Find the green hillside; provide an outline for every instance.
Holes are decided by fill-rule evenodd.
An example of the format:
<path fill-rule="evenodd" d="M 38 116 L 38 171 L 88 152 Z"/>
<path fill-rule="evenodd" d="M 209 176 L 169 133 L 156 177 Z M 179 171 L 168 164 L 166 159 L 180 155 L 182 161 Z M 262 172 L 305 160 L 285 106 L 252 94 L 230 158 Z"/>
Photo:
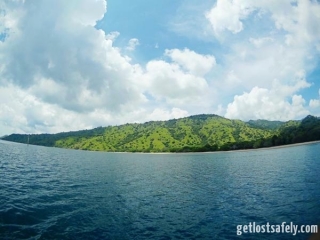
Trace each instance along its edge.
<path fill-rule="evenodd" d="M 318 118 L 310 116 L 301 121 L 278 122 L 274 122 L 263 120 L 244 122 L 239 120 L 231 120 L 215 115 L 206 115 L 202 114 L 184 118 L 165 121 L 153 121 L 141 124 L 127 124 L 119 126 L 100 127 L 91 130 L 87 130 L 54 134 L 45 134 L 29 135 L 29 144 L 59 147 L 64 148 L 90 150 L 96 151 L 127 152 L 178 152 L 213 151 L 267 147 L 303 141 L 319 140 L 320 136 L 319 132 L 320 122 Z M 28 142 L 28 136 L 21 134 L 13 134 L 2 139 L 5 140 L 24 143 Z M 315 133 L 310 135 L 310 131 Z"/>
<path fill-rule="evenodd" d="M 281 126 L 285 125 L 285 122 L 277 121 L 272 121 L 264 120 L 258 119 L 260 120 L 251 120 L 246 123 L 251 127 L 261 129 L 276 130 L 280 128 Z"/>

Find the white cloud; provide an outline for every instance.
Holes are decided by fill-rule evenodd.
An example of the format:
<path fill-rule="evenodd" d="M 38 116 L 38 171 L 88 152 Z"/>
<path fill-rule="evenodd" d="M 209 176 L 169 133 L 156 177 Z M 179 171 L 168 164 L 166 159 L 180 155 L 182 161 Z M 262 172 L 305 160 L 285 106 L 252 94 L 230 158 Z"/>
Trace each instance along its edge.
<path fill-rule="evenodd" d="M 188 49 L 181 50 L 175 49 L 166 51 L 165 55 L 169 57 L 172 62 L 153 60 L 147 63 L 145 68 L 137 64 L 132 64 L 130 58 L 122 54 L 122 49 L 113 46 L 113 42 L 119 37 L 120 33 L 115 31 L 108 34 L 94 27 L 97 21 L 101 19 L 106 10 L 106 1 L 102 0 L 91 1 L 87 0 L 80 2 L 73 0 L 67 2 L 60 0 L 43 2 L 27 1 L 19 1 L 1 6 L 5 11 L 5 22 L 2 29 L 8 29 L 8 36 L 4 42 L 0 42 L 0 60 L 1 64 L 0 75 L 0 91 L 4 93 L 1 98 L 0 131 L 5 133 L 16 132 L 53 132 L 66 131 L 87 128 L 103 125 L 160 119 L 176 118 L 188 115 L 188 111 L 184 110 L 183 106 L 203 105 L 200 101 L 206 93 L 208 86 L 204 75 L 211 71 L 215 63 L 215 58 L 210 55 L 201 55 Z M 138 39 L 131 39 L 127 50 L 133 50 L 139 43 Z M 152 96 L 148 99 L 145 95 Z"/>
<path fill-rule="evenodd" d="M 19 6 L 19 1 L 1 1 L 0 4 L 0 9 L 2 10 L 0 13 L 0 33 L 5 33 L 7 34 L 9 29 L 16 31 L 17 31 L 18 20 L 24 13 L 23 9 Z"/>
<path fill-rule="evenodd" d="M 246 92 L 241 95 L 235 95 L 232 103 L 229 103 L 227 107 L 225 116 L 228 118 L 234 118 L 246 120 L 255 119 L 282 120 L 299 119 L 310 113 L 306 108 L 305 100 L 302 96 L 296 94 L 301 90 L 312 86 L 306 80 L 304 71 L 296 72 L 296 76 L 286 84 L 282 81 L 275 79 L 272 81 L 268 88 L 264 88 L 256 86 L 251 89 L 250 92 Z"/>
<path fill-rule="evenodd" d="M 178 64 L 174 63 L 170 63 L 160 60 L 155 60 L 147 63 L 145 76 L 149 85 L 149 92 L 153 95 L 159 100 L 163 99 L 167 101 L 167 103 L 175 105 L 186 105 L 198 100 L 205 94 L 208 86 L 206 80 L 203 78 L 184 71 Z"/>
<path fill-rule="evenodd" d="M 242 80 L 235 74 L 234 70 L 230 70 L 226 75 L 226 77 L 225 81 L 227 84 L 228 85 L 233 86 L 237 86 L 237 85 L 242 83 Z"/>
<path fill-rule="evenodd" d="M 307 105 L 299 90 L 311 87 L 307 78 L 317 62 L 320 46 L 320 5 L 318 1 L 292 0 L 275 1 L 263 0 L 217 0 L 216 4 L 207 8 L 213 1 L 206 1 L 196 4 L 190 0 L 182 8 L 188 12 L 186 17 L 181 9 L 173 24 L 192 40 L 205 39 L 197 43 L 196 49 L 205 54 L 200 54 L 190 49 L 192 43 L 176 41 L 173 36 L 173 49 L 167 49 L 160 58 L 152 59 L 145 64 L 133 64 L 130 58 L 124 54 L 135 50 L 139 43 L 139 39 L 133 38 L 122 48 L 114 46 L 114 42 L 119 38 L 120 32 L 107 33 L 94 27 L 104 16 L 107 4 L 105 0 L 71 0 L 67 2 L 62 0 L 30 1 L 14 0 L 16 1 L 0 1 L 0 81 L 0 132 L 52 132 L 63 131 L 130 122 L 165 119 L 183 117 L 189 114 L 215 112 L 229 117 L 245 119 L 253 118 L 280 119 L 284 120 L 301 117 L 305 114 L 319 112 L 320 103 L 319 99 L 311 99 Z M 151 43 L 145 43 L 141 50 L 148 45 L 157 48 L 159 44 L 165 48 L 165 42 L 160 39 L 156 46 L 153 38 Z M 179 25 L 179 18 L 184 21 Z"/>
<path fill-rule="evenodd" d="M 236 95 L 233 102 L 228 105 L 225 116 L 228 118 L 233 118 L 246 120 L 255 119 L 280 120 L 285 120 L 298 119 L 306 116 L 309 112 L 305 108 L 305 101 L 301 95 L 295 95 L 295 94 L 290 97 L 291 94 L 285 95 L 283 93 L 288 91 L 286 90 L 287 86 L 282 86 L 282 88 L 278 88 L 269 90 L 265 88 L 254 87 L 249 93 L 247 92 L 241 95 Z"/>
<path fill-rule="evenodd" d="M 106 39 L 109 40 L 111 40 L 113 42 L 119 37 L 120 33 L 116 31 L 112 32 L 110 32 L 110 33 L 106 35 Z"/>
<path fill-rule="evenodd" d="M 320 111 L 320 88 L 318 92 L 319 94 L 319 98 L 317 99 L 311 99 L 309 103 L 309 106 L 312 108 L 318 108 L 318 111 Z"/>
<path fill-rule="evenodd" d="M 90 123 L 84 123 L 82 119 L 75 113 L 62 109 L 57 105 L 45 103 L 35 97 L 24 90 L 12 85 L 5 87 L 0 87 L 0 130 L 1 134 L 18 133 L 33 133 L 50 132 L 67 131 L 85 128 L 92 126 Z"/>
<path fill-rule="evenodd" d="M 163 120 L 176 119 L 185 117 L 189 115 L 188 112 L 179 108 L 173 108 L 170 110 L 169 110 L 157 108 L 150 114 L 149 114 L 147 118 L 150 120 Z"/>
<path fill-rule="evenodd" d="M 243 30 L 243 24 L 240 20 L 244 18 L 252 11 L 246 4 L 241 1 L 235 0 L 217 0 L 216 5 L 209 11 L 205 15 L 211 24 L 215 34 L 217 37 L 223 31 L 227 29 L 228 30 L 235 34 Z"/>
<path fill-rule="evenodd" d="M 84 129 L 90 129 L 97 126 L 118 125 L 130 122 L 143 122 L 153 120 L 165 120 L 184 117 L 189 115 L 188 111 L 178 108 L 173 108 L 169 109 L 165 108 L 146 109 L 138 106 L 130 111 L 111 113 L 104 109 L 96 109 L 88 113 L 70 111 L 61 107 L 56 104 L 52 104 L 44 102 L 34 96 L 27 91 L 16 86 L 10 85 L 5 87 L 0 87 L 0 131 L 1 135 L 15 133 L 52 133 Z"/>
<path fill-rule="evenodd" d="M 311 99 L 309 103 L 309 106 L 312 108 L 320 108 L 320 99 Z"/>
<path fill-rule="evenodd" d="M 266 44 L 274 42 L 274 39 L 270 37 L 264 37 L 260 38 L 250 38 L 249 40 L 255 47 L 259 48 L 265 46 Z"/>
<path fill-rule="evenodd" d="M 45 102 L 58 104 L 63 108 L 74 111 L 92 111 L 98 108 L 104 108 L 110 111 L 118 111 L 126 105 L 137 104 L 145 99 L 136 87 L 134 82 L 140 73 L 139 67 L 130 64 L 130 59 L 122 55 L 119 49 L 113 46 L 113 41 L 120 33 L 114 32 L 107 35 L 101 30 L 97 30 L 94 26 L 103 16 L 106 10 L 106 1 L 102 0 L 88 1 L 64 1 L 60 0 L 43 2 L 31 1 L 19 2 L 18 7 L 25 13 L 15 20 L 15 28 L 9 30 L 10 36 L 0 46 L 0 60 L 3 64 L 2 77 L 2 83 L 11 82 L 25 89 L 30 89 L 34 96 Z"/>
<path fill-rule="evenodd" d="M 206 74 L 215 66 L 216 62 L 214 56 L 210 55 L 202 55 L 188 49 L 181 50 L 177 49 L 173 49 L 169 50 L 168 49 L 165 51 L 165 55 L 169 56 L 174 62 L 178 64 L 184 69 L 192 74 L 194 74 L 198 76 L 203 76 Z"/>
<path fill-rule="evenodd" d="M 113 47 L 113 41 L 119 36 L 119 32 L 112 32 L 108 34 L 94 27 L 97 21 L 101 19 L 106 11 L 106 0 L 67 1 L 60 0 L 56 1 L 8 1 L 0 3 L 1 18 L 6 20 L 0 23 L 0 30 L 8 33 L 4 42 L 0 42 L 0 86 L 1 94 L 0 133 L 25 132 L 52 132 L 67 131 L 92 127 L 99 125 L 125 123 L 131 118 L 128 112 L 138 105 L 143 105 L 147 100 L 142 91 L 139 84 L 143 71 L 139 65 L 131 64 L 129 58 L 121 54 L 121 49 Z"/>
<path fill-rule="evenodd" d="M 300 0 L 295 1 L 289 0 L 275 1 L 263 0 L 259 1 L 251 0 L 217 0 L 217 2 L 205 15 L 212 27 L 217 37 L 225 30 L 229 30 L 233 33 L 240 33 L 244 28 L 243 20 L 247 19 L 251 14 L 255 13 L 260 18 L 265 17 L 267 13 L 270 14 L 277 29 L 286 31 L 287 45 L 304 45 L 308 43 L 316 47 L 320 51 L 320 32 L 319 28 L 320 18 L 320 5 L 318 1 Z"/>
<path fill-rule="evenodd" d="M 202 55 L 186 48 L 182 50 L 178 49 L 169 49 L 165 50 L 164 56 L 169 57 L 169 61 L 161 60 L 152 60 L 147 63 L 143 77 L 141 82 L 143 82 L 141 89 L 145 89 L 146 92 L 154 98 L 156 103 L 161 106 L 165 105 L 168 108 L 182 108 L 186 110 L 191 114 L 194 114 L 212 111 L 212 104 L 215 103 L 215 90 L 211 89 L 207 81 L 207 75 L 210 75 L 216 65 L 215 57 L 212 55 Z"/>
<path fill-rule="evenodd" d="M 319 28 L 320 22 L 320 2 L 303 0 L 295 1 L 288 0 L 278 1 L 231 0 L 219 1 L 205 15 L 211 25 L 216 38 L 221 41 L 221 46 L 228 46 L 228 53 L 223 55 L 223 63 L 220 74 L 215 80 L 213 85 L 220 94 L 220 98 L 224 98 L 226 91 L 228 96 L 235 95 L 233 102 L 228 105 L 226 116 L 248 119 L 246 118 L 288 119 L 292 117 L 296 118 L 308 112 L 308 108 L 302 101 L 298 102 L 299 90 L 312 86 L 307 81 L 306 76 L 315 68 L 320 48 L 320 32 Z M 318 101 L 315 99 L 310 101 L 309 106 L 317 106 Z M 234 35 L 225 35 L 225 31 L 231 31 Z M 262 94 L 260 98 L 256 93 Z M 284 110 L 281 114 L 280 109 Z"/>
<path fill-rule="evenodd" d="M 138 39 L 134 38 L 133 38 L 129 40 L 128 45 L 126 48 L 128 51 L 134 51 L 139 44 L 140 44 Z"/>
<path fill-rule="evenodd" d="M 232 45 L 229 54 L 225 55 L 224 63 L 225 63 L 221 72 L 221 81 L 216 83 L 216 87 L 224 91 L 231 91 L 230 88 L 238 91 L 249 90 L 256 86 L 267 88 L 271 88 L 272 84 L 275 79 L 286 85 L 294 85 L 298 81 L 305 78 L 306 73 L 313 64 L 308 57 L 308 52 L 303 49 L 297 48 L 297 49 L 284 46 L 278 41 L 265 41 L 257 40 L 256 44 L 253 44 L 246 42 L 240 42 Z M 258 43 L 259 47 L 254 46 Z M 221 84 L 222 81 L 225 84 Z"/>

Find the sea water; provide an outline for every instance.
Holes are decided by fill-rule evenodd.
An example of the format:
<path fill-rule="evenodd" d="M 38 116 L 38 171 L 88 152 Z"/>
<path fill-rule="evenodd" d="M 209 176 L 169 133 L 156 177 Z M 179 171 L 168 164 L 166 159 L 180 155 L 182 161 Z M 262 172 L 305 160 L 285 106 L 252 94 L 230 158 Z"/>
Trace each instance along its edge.
<path fill-rule="evenodd" d="M 41 147 L 0 141 L 0 239 L 307 239 L 310 235 L 301 233 L 294 236 L 290 233 L 245 233 L 237 236 L 237 226 L 251 223 L 260 224 L 290 224 L 303 225 L 320 224 L 320 143 L 276 149 L 215 153 L 163 154 L 116 153 L 94 152 Z"/>

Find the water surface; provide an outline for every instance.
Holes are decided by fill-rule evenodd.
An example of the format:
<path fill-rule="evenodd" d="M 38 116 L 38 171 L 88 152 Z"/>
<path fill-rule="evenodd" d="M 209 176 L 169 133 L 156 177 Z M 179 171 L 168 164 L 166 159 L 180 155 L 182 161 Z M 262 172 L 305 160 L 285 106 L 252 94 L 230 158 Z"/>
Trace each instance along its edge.
<path fill-rule="evenodd" d="M 0 239 L 7 239 L 307 239 L 309 235 L 303 234 L 294 237 L 290 234 L 248 234 L 237 237 L 236 230 L 237 225 L 251 222 L 277 224 L 284 222 L 294 222 L 294 224 L 320 224 L 320 171 L 319 165 L 320 143 L 279 149 L 240 152 L 179 154 L 138 154 L 91 152 L 32 146 L 0 141 Z"/>

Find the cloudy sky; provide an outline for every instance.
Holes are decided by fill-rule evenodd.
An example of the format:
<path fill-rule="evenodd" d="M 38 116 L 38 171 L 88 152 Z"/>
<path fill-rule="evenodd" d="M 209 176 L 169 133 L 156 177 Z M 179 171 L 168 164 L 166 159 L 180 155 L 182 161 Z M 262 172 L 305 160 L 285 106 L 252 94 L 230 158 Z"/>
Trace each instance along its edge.
<path fill-rule="evenodd" d="M 286 120 L 302 118 L 309 114 L 320 116 L 320 0 L 201 0 L 163 0 L 159 1 L 137 0 L 0 0 L 0 135 L 14 133 L 51 133 L 127 123 L 178 118 L 201 113 L 212 113 L 234 119 L 248 120 L 253 119 Z"/>

